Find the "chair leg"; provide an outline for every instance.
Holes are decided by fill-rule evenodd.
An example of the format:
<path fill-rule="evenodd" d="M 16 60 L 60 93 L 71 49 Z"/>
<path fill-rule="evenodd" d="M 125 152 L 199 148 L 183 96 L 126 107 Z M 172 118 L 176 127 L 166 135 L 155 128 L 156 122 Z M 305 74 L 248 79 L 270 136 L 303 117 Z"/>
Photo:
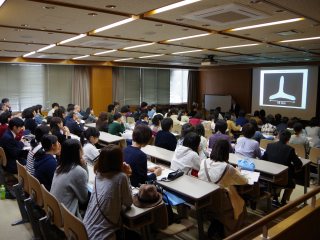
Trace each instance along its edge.
<path fill-rule="evenodd" d="M 47 216 L 45 216 L 41 218 L 40 217 L 39 222 L 41 234 L 43 238 L 43 240 L 47 240 L 50 238 L 47 235 L 48 231 L 49 233 L 47 226 Z"/>
<path fill-rule="evenodd" d="M 31 224 L 34 235 L 33 239 L 42 239 L 39 223 L 39 218 L 40 218 L 36 212 L 37 210 L 34 206 L 33 202 L 31 198 L 29 198 L 25 200 L 25 205 L 28 213 L 30 224 Z"/>
<path fill-rule="evenodd" d="M 13 226 L 24 223 L 29 222 L 28 214 L 27 213 L 24 202 L 25 199 L 25 195 L 21 184 L 19 183 L 13 186 L 14 193 L 15 193 L 18 205 L 21 215 L 22 219 L 15 222 L 11 224 Z"/>

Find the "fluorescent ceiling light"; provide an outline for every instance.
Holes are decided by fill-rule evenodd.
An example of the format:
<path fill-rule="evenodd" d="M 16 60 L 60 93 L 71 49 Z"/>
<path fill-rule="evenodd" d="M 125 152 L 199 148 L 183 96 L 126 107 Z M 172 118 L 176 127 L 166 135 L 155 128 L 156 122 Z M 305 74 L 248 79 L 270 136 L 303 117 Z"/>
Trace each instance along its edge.
<path fill-rule="evenodd" d="M 170 39 L 163 42 L 171 42 L 176 41 L 183 40 L 187 39 L 200 37 L 209 35 L 212 33 L 205 33 L 203 34 L 194 35 L 185 37 L 178 38 L 172 39 Z"/>
<path fill-rule="evenodd" d="M 2 6 L 5 1 L 6 0 L 0 0 L 0 8 Z"/>
<path fill-rule="evenodd" d="M 260 43 L 256 43 L 254 44 L 249 44 L 239 45 L 229 46 L 216 48 L 217 50 L 224 49 L 235 48 L 246 47 L 260 45 Z"/>
<path fill-rule="evenodd" d="M 110 50 L 106 51 L 95 53 L 92 55 L 100 55 L 108 53 L 116 52 L 118 50 Z"/>
<path fill-rule="evenodd" d="M 88 35 L 86 34 L 81 34 L 79 35 L 78 35 L 74 37 L 64 40 L 58 43 L 58 45 L 61 45 L 69 42 L 74 41 L 76 40 L 84 37 Z"/>
<path fill-rule="evenodd" d="M 44 47 L 38 50 L 37 51 L 37 52 L 41 52 L 54 47 L 57 45 L 55 44 L 51 44 L 51 45 Z"/>
<path fill-rule="evenodd" d="M 149 43 L 137 45 L 123 48 L 124 50 L 136 48 L 147 46 L 155 44 L 155 42 L 151 43 Z"/>
<path fill-rule="evenodd" d="M 108 29 L 110 29 L 124 24 L 128 23 L 137 19 L 137 17 L 135 16 L 133 17 L 119 21 L 109 25 L 107 25 L 103 27 L 99 28 L 95 30 L 93 30 L 93 33 L 96 33 L 104 31 Z"/>
<path fill-rule="evenodd" d="M 162 56 L 165 54 L 158 54 L 156 55 L 150 55 L 138 57 L 142 59 L 145 58 L 149 58 Z"/>
<path fill-rule="evenodd" d="M 288 40 L 278 41 L 282 43 L 291 42 L 301 41 L 314 40 L 320 39 L 320 35 L 319 37 L 312 37 L 306 38 L 294 39 Z"/>
<path fill-rule="evenodd" d="M 192 50 L 188 51 L 176 52 L 172 53 L 172 54 L 176 55 L 174 54 L 179 54 L 190 53 L 204 51 L 201 49 L 197 49 L 199 50 Z"/>
<path fill-rule="evenodd" d="M 115 62 L 119 62 L 124 61 L 131 60 L 134 58 L 125 58 L 121 59 L 113 60 Z"/>
<path fill-rule="evenodd" d="M 237 31 L 250 29 L 264 27 L 269 26 L 282 24 L 294 22 L 301 21 L 305 19 L 306 18 L 293 18 L 295 19 L 290 19 L 279 21 L 272 22 L 260 24 L 248 26 L 242 27 L 231 29 L 228 31 Z"/>
<path fill-rule="evenodd" d="M 91 56 L 89 55 L 83 55 L 85 56 L 81 56 L 72 58 L 74 60 L 85 58 Z"/>
<path fill-rule="evenodd" d="M 185 1 L 181 1 L 173 4 L 167 5 L 167 6 L 156 9 L 150 12 L 150 16 L 151 15 L 167 11 L 180 7 L 190 4 L 200 1 L 202 0 L 183 0 Z"/>
<path fill-rule="evenodd" d="M 36 51 L 33 51 L 24 55 L 23 56 L 23 57 L 27 57 L 36 53 Z"/>

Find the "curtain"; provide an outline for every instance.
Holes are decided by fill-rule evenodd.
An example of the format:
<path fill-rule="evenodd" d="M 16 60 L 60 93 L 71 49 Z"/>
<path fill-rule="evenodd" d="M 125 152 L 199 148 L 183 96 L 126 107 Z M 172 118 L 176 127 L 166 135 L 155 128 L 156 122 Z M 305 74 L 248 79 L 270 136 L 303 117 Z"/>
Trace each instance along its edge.
<path fill-rule="evenodd" d="M 89 68 L 84 66 L 75 66 L 74 69 L 74 75 L 72 81 L 72 102 L 81 106 L 81 109 L 85 109 L 90 106 L 90 79 Z"/>
<path fill-rule="evenodd" d="M 192 71 L 190 70 L 188 74 L 188 99 L 187 103 L 188 109 L 190 112 L 192 109 L 192 105 L 193 103 L 198 101 L 198 97 L 199 81 L 199 72 L 197 71 Z"/>

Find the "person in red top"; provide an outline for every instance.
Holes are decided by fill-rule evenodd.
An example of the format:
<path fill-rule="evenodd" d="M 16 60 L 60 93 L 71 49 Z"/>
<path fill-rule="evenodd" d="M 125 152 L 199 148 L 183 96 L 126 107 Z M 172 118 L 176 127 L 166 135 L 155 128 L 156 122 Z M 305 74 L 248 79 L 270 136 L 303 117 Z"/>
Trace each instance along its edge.
<path fill-rule="evenodd" d="M 194 115 L 195 116 L 189 119 L 189 123 L 193 126 L 195 126 L 199 124 L 201 124 L 202 120 L 202 114 L 199 112 L 198 112 Z"/>
<path fill-rule="evenodd" d="M 12 115 L 11 114 L 9 111 L 5 111 L 7 112 L 3 112 L 0 116 L 0 139 L 4 133 L 7 129 L 8 127 L 8 123 L 11 118 Z"/>

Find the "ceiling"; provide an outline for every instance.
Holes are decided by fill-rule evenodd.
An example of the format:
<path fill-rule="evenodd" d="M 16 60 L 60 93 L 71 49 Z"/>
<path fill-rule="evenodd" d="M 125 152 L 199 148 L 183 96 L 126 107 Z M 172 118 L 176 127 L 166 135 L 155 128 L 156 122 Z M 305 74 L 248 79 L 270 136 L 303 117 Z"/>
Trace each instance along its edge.
<path fill-rule="evenodd" d="M 21 61 L 36 61 L 40 62 L 61 60 L 73 63 L 112 65 L 141 64 L 188 67 L 200 67 L 210 57 L 213 65 L 264 64 L 308 63 L 320 62 L 320 0 L 203 0 L 167 11 L 157 13 L 153 10 L 176 3 L 184 2 L 179 0 L 7 0 L 0 9 L 0 61 L 4 62 Z M 230 29 L 291 19 L 296 18 L 305 18 L 301 21 L 237 31 L 230 31 Z M 96 33 L 93 30 L 128 19 L 133 16 L 133 21 Z M 279 41 L 311 37 L 319 37 L 313 40 L 289 42 L 285 43 Z M 62 41 L 79 35 L 86 34 L 86 36 L 63 44 L 58 44 Z M 171 41 L 166 40 L 186 37 L 200 34 L 200 37 Z M 52 44 L 58 45 L 42 51 L 38 50 Z M 222 48 L 239 45 L 250 45 L 236 48 Z M 36 52 L 28 56 L 22 57 L 32 51 Z M 105 51 L 110 51 L 103 54 L 93 55 Z M 72 58 L 87 56 L 77 60 Z M 145 45 L 140 47 L 130 48 L 138 45 Z"/>

